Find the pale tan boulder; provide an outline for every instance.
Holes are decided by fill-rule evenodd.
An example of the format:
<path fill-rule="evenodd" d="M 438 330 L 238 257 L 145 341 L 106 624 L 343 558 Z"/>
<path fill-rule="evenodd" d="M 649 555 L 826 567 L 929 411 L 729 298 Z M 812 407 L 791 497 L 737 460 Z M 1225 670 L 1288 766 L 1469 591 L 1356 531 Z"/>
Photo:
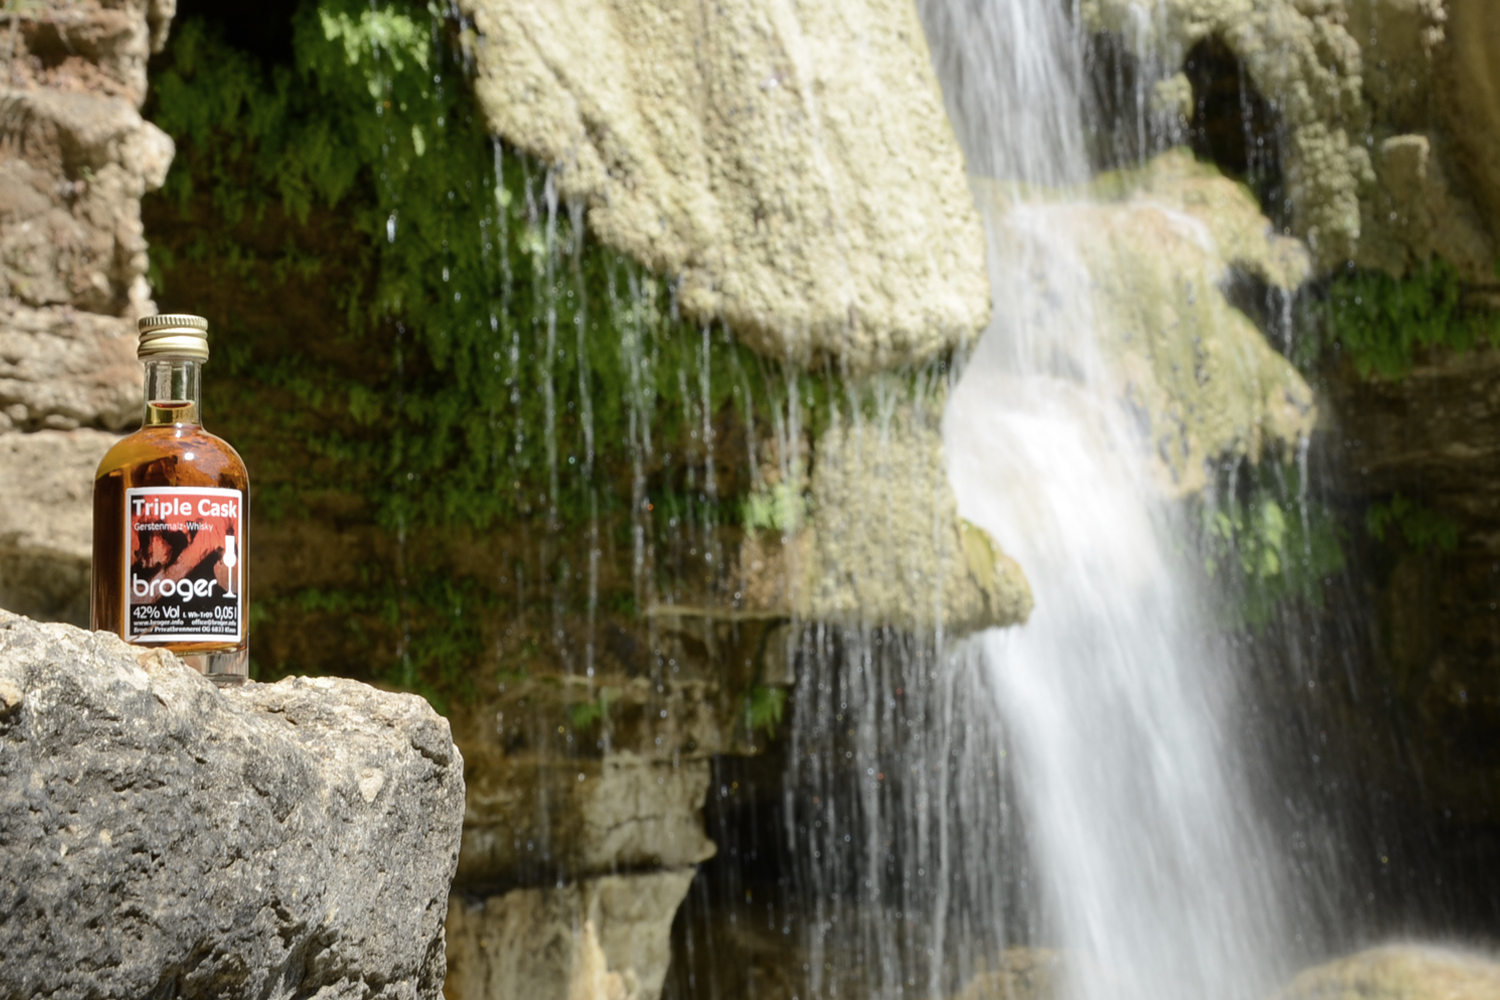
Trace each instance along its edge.
<path fill-rule="evenodd" d="M 827 358 L 855 373 L 928 359 L 976 336 L 990 313 L 984 237 L 914 7 L 908 0 L 865 0 L 836 4 L 789 0 L 705 6 L 680 0 L 645 5 L 614 0 L 466 0 L 460 5 L 478 28 L 476 91 L 494 133 L 552 164 L 558 195 L 588 204 L 589 227 L 606 243 L 679 280 L 680 307 L 700 322 L 722 318 L 743 340 L 767 356 L 808 364 Z"/>
<path fill-rule="evenodd" d="M 660 996 L 671 958 L 670 937 L 673 918 L 693 879 L 692 868 L 609 876 L 553 887 L 521 888 L 480 900 L 450 899 L 447 921 L 447 978 L 443 992 L 448 1000 L 482 1000 L 493 997 L 526 997 L 538 1000 L 653 1000 Z"/>
<path fill-rule="evenodd" d="M 1368 950 L 1300 973 L 1277 1000 L 1491 1000 L 1500 995 L 1500 965 L 1485 957 L 1437 947 L 1416 945 L 1394 945 Z"/>
<path fill-rule="evenodd" d="M 1096 184 L 1097 199 L 1064 199 L 1028 210 L 1043 213 L 1044 227 L 1076 249 L 1076 266 L 1088 274 L 1094 329 L 1117 394 L 1138 415 L 1158 481 L 1167 495 L 1188 496 L 1208 485 L 1211 464 L 1231 455 L 1258 461 L 1269 454 L 1291 454 L 1311 433 L 1318 417 L 1313 393 L 1299 373 L 1226 294 L 1236 273 L 1257 278 L 1267 289 L 1288 297 L 1311 276 L 1313 263 L 1304 244 L 1274 232 L 1249 191 L 1180 149 L 1161 155 L 1137 171 L 1106 176 Z M 1019 242 L 1036 237 L 1006 221 L 1007 205 L 999 203 L 995 239 L 1009 259 L 1024 259 Z M 1067 278 L 1032 272 L 1016 279 L 1046 283 Z M 1052 295 L 1077 295 L 1076 286 L 1060 283 Z"/>
<path fill-rule="evenodd" d="M 35 617 L 88 625 L 92 532 L 91 524 L 93 475 L 100 459 L 118 437 L 98 430 L 82 429 L 70 431 L 46 430 L 28 434 L 0 434 L 0 607 Z"/>

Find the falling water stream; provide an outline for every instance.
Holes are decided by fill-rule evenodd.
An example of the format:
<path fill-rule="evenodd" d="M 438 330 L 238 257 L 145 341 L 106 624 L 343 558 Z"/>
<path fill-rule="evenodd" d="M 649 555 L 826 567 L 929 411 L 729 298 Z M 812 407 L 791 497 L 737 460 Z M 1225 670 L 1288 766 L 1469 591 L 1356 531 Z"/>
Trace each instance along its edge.
<path fill-rule="evenodd" d="M 1181 552 L 1183 535 L 1149 475 L 1138 433 L 1117 399 L 1097 343 L 1091 276 L 1075 243 L 1078 231 L 1053 220 L 1060 207 L 1015 197 L 986 206 L 995 315 L 954 390 L 943 424 L 948 466 L 961 514 L 984 527 L 1027 569 L 1037 606 L 1026 627 L 984 633 L 978 653 L 1012 750 L 1016 789 L 1032 838 L 1047 937 L 1078 957 L 1068 973 L 1077 1000 L 1234 1000 L 1268 995 L 1288 971 L 1280 893 L 1237 758 L 1233 666 L 1206 638 L 1211 632 Z M 1063 5 L 1047 0 L 995 0 L 985 8 L 954 4 L 928 14 L 938 60 L 969 156 L 1002 180 L 1060 187 L 1086 175 L 1080 46 Z M 1016 33 L 1009 45 L 1032 58 L 984 63 L 972 41 L 997 21 Z"/>
<path fill-rule="evenodd" d="M 1126 412 L 1100 350 L 1093 281 L 1061 191 L 1079 191 L 1090 175 L 1084 44 L 1073 13 L 1059 0 L 928 1 L 920 6 L 947 102 L 980 194 L 989 236 L 994 319 L 962 369 L 942 417 L 946 460 L 961 515 L 987 529 L 1027 572 L 1037 604 L 1028 623 L 955 642 L 823 629 L 804 640 L 787 809 L 799 884 L 816 902 L 807 913 L 807 990 L 812 996 L 934 996 L 959 992 L 972 977 L 1004 967 L 1004 948 L 1018 944 L 1061 948 L 1063 994 L 1075 1000 L 1260 1000 L 1284 982 L 1292 964 L 1289 906 L 1256 812 L 1238 745 L 1235 665 L 1216 642 L 1195 584 L 1186 525 L 1151 478 L 1138 429 Z"/>

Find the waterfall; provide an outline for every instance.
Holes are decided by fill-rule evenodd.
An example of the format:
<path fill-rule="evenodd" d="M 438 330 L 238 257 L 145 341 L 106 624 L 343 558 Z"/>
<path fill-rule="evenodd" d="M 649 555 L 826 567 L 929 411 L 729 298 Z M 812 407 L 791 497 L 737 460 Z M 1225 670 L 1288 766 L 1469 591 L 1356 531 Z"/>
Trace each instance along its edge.
<path fill-rule="evenodd" d="M 1037 604 L 1028 624 L 960 640 L 819 627 L 803 635 L 784 805 L 795 883 L 804 895 L 806 997 L 999 997 L 1044 973 L 1071 1000 L 1259 1000 L 1291 972 L 1291 908 L 1239 754 L 1235 665 L 1206 617 L 1182 512 L 1164 498 L 1096 337 L 1101 318 L 1082 225 L 1093 135 L 1113 134 L 1118 123 L 1089 121 L 1086 42 L 1063 0 L 924 0 L 920 8 L 951 116 L 976 182 L 989 234 L 994 318 L 960 372 L 942 417 L 946 460 L 961 515 L 989 531 L 1028 573 Z M 1147 116 L 1132 127 L 1172 139 Z M 1170 65 L 1143 52 L 1142 66 Z"/>
<path fill-rule="evenodd" d="M 944 421 L 949 468 L 962 513 L 991 532 L 1027 569 L 1038 605 L 1026 627 L 984 634 L 980 653 L 1013 753 L 1015 780 L 1033 840 L 1051 939 L 1084 958 L 1072 972 L 1078 998 L 1248 998 L 1266 995 L 1281 976 L 1276 888 L 1236 765 L 1232 663 L 1214 649 L 1174 544 L 1174 523 L 1159 503 L 1123 414 L 1099 383 L 1086 273 L 1046 208 L 1022 205 L 990 223 L 1009 231 L 994 265 L 997 317 L 956 388 Z"/>
<path fill-rule="evenodd" d="M 1078 251 L 1078 229 L 1058 222 L 1064 207 L 1016 197 L 987 205 L 995 317 L 955 388 L 943 422 L 948 465 L 962 514 L 990 531 L 1027 570 L 1037 602 L 1027 626 L 982 635 L 977 651 L 1012 751 L 1015 782 L 1041 882 L 1044 937 L 1077 957 L 1068 973 L 1077 1000 L 1230 1000 L 1266 996 L 1287 973 L 1277 870 L 1252 811 L 1250 790 L 1237 761 L 1233 662 L 1215 646 L 1184 555 L 1185 537 L 1149 476 L 1142 445 L 1101 359 L 1089 270 Z M 999 179 L 1060 187 L 1086 173 L 1081 44 L 1056 0 L 994 0 L 985 7 L 955 4 L 927 12 L 927 23 L 942 25 L 934 49 L 971 162 L 997 168 Z M 1030 28 L 1034 39 L 1012 38 L 1012 49 L 1051 56 L 992 66 L 974 46 L 995 22 Z M 1004 148 L 1018 138 L 1051 133 L 1049 162 Z"/>

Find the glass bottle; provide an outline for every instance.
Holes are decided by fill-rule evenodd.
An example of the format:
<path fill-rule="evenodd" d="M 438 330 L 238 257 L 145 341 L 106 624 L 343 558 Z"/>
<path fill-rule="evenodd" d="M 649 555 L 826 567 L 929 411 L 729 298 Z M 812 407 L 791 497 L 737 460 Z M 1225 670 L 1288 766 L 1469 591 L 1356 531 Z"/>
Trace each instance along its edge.
<path fill-rule="evenodd" d="M 140 319 L 138 357 L 146 364 L 142 429 L 118 442 L 104 457 L 95 473 L 91 616 L 93 628 L 114 632 L 135 645 L 167 648 L 217 683 L 240 683 L 249 671 L 246 578 L 249 479 L 243 460 L 229 444 L 201 427 L 200 367 L 208 360 L 207 320 L 192 315 L 160 315 Z"/>

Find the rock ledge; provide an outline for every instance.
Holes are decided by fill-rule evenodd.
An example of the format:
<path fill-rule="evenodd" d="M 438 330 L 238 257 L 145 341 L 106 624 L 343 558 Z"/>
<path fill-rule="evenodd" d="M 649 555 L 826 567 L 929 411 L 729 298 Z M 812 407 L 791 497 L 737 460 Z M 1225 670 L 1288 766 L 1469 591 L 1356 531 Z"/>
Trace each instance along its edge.
<path fill-rule="evenodd" d="M 221 691 L 170 654 L 128 646 L 111 635 L 41 624 L 0 610 L 0 869 L 13 874 L 0 882 L 0 997 L 440 998 L 445 971 L 443 924 L 459 846 L 464 798 L 463 763 L 444 720 L 417 696 L 381 692 L 350 680 L 300 678 Z"/>

